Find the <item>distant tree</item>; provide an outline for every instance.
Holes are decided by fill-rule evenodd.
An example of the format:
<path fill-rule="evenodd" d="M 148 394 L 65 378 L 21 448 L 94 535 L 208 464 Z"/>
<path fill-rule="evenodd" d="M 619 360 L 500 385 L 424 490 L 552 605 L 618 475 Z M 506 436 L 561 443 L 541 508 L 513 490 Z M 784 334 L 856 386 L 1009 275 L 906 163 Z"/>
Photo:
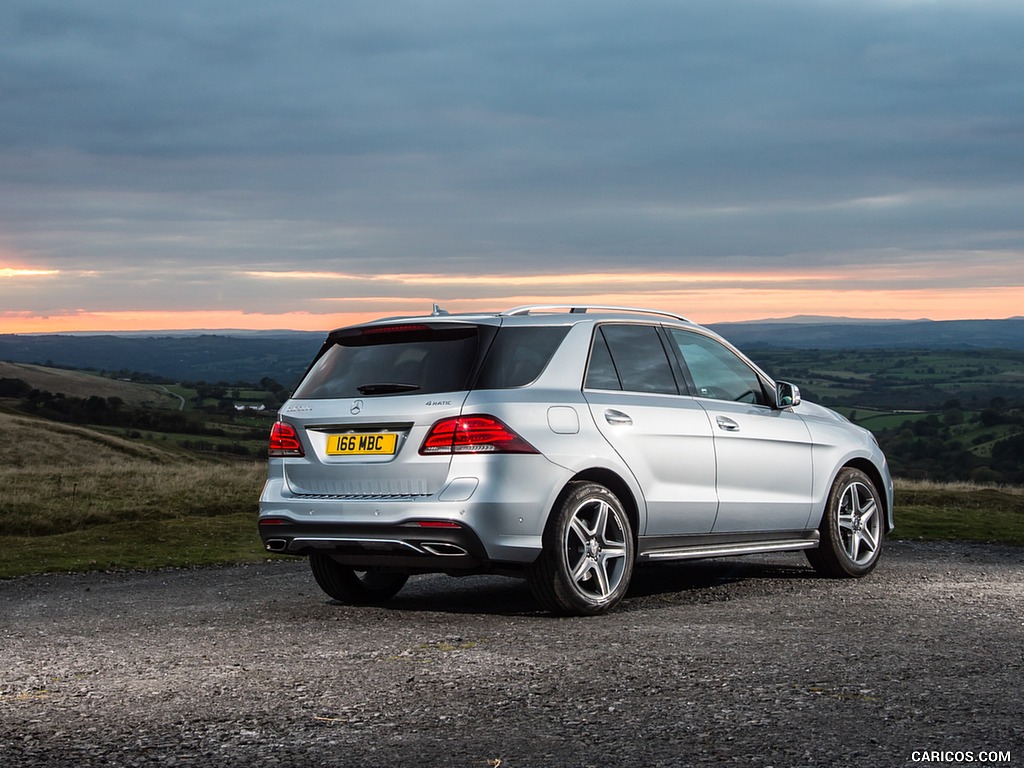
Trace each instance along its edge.
<path fill-rule="evenodd" d="M 32 391 L 32 387 L 23 380 L 16 378 L 0 378 L 0 397 L 22 398 L 26 396 Z"/>
<path fill-rule="evenodd" d="M 1004 417 L 999 411 L 990 408 L 981 411 L 978 417 L 978 421 L 985 427 L 993 427 L 1004 422 Z"/>
<path fill-rule="evenodd" d="M 1024 464 L 1024 434 L 1018 434 L 998 442 L 994 446 L 992 452 L 993 461 L 998 462 L 1015 462 L 1019 464 Z"/>
<path fill-rule="evenodd" d="M 950 408 L 945 411 L 943 415 L 943 423 L 949 426 L 956 426 L 964 423 L 965 417 L 964 412 L 958 407 L 956 408 Z"/>

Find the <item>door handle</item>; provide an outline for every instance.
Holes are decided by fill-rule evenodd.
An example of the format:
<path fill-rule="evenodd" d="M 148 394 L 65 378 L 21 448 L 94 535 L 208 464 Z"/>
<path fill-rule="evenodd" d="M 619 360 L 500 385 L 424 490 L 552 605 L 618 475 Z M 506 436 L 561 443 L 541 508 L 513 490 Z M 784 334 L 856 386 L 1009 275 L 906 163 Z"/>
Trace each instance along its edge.
<path fill-rule="evenodd" d="M 604 414 L 606 421 L 612 425 L 632 425 L 633 421 L 629 415 L 620 411 L 612 409 L 607 409 Z"/>
<path fill-rule="evenodd" d="M 736 422 L 730 418 L 723 416 L 717 416 L 716 420 L 718 427 L 726 431 L 739 431 L 740 428 L 737 422 Z"/>

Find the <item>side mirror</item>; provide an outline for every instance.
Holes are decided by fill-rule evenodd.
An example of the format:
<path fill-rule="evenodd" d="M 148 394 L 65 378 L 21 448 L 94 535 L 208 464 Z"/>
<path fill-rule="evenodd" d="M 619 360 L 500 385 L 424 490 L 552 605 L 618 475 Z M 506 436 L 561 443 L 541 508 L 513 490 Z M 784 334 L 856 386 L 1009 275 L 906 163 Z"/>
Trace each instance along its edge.
<path fill-rule="evenodd" d="M 778 408 L 784 408 L 798 406 L 801 402 L 800 390 L 797 386 L 787 382 L 776 382 L 776 404 Z"/>

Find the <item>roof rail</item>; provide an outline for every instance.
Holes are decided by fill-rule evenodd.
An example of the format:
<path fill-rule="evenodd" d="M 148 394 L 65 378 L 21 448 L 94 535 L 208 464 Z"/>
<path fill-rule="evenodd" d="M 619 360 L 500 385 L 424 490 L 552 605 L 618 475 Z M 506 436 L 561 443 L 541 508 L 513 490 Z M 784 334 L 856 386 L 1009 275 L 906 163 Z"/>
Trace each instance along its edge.
<path fill-rule="evenodd" d="M 666 317 L 676 320 L 689 323 L 689 319 L 673 313 L 663 311 L 631 307 L 594 305 L 567 305 L 528 305 L 518 307 L 499 313 L 504 316 L 528 315 L 537 312 L 551 312 L 559 310 L 566 310 L 573 314 L 585 314 L 589 311 L 604 311 L 640 314 L 647 314 Z"/>

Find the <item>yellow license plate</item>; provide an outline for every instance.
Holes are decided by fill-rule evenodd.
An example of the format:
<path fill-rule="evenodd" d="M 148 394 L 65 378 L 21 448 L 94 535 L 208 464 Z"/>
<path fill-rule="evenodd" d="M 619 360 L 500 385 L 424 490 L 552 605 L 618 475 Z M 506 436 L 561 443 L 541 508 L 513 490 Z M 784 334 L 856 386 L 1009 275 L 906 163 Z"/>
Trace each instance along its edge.
<path fill-rule="evenodd" d="M 328 435 L 327 455 L 388 455 L 396 453 L 397 433 L 361 433 L 358 434 Z"/>

